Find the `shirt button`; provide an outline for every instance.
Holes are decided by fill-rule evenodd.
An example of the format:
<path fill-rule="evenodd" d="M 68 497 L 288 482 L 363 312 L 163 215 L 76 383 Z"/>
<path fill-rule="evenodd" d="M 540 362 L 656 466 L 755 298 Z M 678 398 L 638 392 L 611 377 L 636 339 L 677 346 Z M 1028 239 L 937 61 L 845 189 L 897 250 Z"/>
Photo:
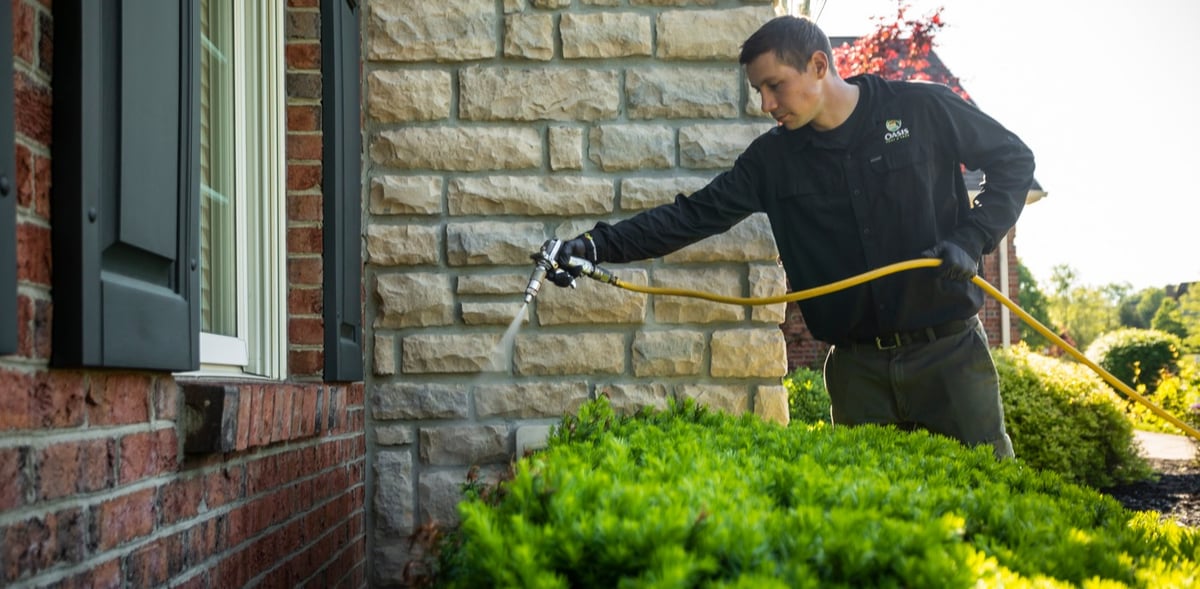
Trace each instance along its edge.
<path fill-rule="evenodd" d="M 853 191 L 853 195 L 857 196 L 861 194 L 861 190 L 859 189 L 854 189 Z"/>
<path fill-rule="evenodd" d="M 864 228 L 863 231 L 864 235 L 869 235 L 871 231 L 869 227 L 868 228 Z"/>

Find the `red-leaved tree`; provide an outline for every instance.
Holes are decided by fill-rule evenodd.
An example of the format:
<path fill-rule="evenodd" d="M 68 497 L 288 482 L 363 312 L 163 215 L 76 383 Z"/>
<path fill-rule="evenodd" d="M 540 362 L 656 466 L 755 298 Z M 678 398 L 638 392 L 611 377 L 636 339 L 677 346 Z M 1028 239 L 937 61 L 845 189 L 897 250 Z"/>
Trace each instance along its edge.
<path fill-rule="evenodd" d="M 899 0 L 895 17 L 874 16 L 875 30 L 851 43 L 833 48 L 835 61 L 839 73 L 844 77 L 865 73 L 872 73 L 888 79 L 909 79 L 930 81 L 945 84 L 965 99 L 970 100 L 969 96 L 961 86 L 959 79 L 937 60 L 930 62 L 935 36 L 945 26 L 941 16 L 944 7 L 939 7 L 930 14 L 915 18 L 908 18 L 909 4 Z"/>

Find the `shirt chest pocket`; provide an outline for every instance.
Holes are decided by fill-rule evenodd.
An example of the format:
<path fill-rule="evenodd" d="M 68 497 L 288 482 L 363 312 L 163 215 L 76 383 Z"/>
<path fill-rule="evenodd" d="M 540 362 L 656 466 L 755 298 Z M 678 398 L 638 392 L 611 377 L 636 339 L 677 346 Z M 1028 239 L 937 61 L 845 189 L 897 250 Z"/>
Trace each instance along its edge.
<path fill-rule="evenodd" d="M 867 157 L 868 181 L 871 185 L 871 193 L 883 196 L 890 199 L 908 199 L 914 196 L 927 194 L 932 183 L 931 155 L 925 146 L 918 144 L 912 144 L 899 148 L 889 149 Z"/>

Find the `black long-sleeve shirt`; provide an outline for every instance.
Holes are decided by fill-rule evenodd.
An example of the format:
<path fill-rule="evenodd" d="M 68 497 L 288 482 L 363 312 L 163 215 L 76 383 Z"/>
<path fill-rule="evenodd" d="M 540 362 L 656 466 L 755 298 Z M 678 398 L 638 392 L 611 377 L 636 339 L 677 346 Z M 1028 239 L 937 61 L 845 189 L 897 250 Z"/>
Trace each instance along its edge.
<path fill-rule="evenodd" d="M 892 263 L 921 257 L 922 251 L 947 238 L 975 256 L 992 251 L 1017 220 L 1033 178 L 1034 155 L 1018 137 L 944 86 L 930 83 L 886 81 L 870 74 L 846 79 L 860 88 L 859 101 L 846 123 L 822 133 L 807 126 L 791 131 L 779 126 L 755 139 L 730 168 L 698 191 L 615 224 L 600 223 L 591 231 L 601 262 L 621 263 L 661 256 L 728 229 L 754 212 L 767 212 L 791 289 L 801 290 L 834 282 Z M 922 268 L 893 274 L 857 287 L 798 303 L 810 332 L 818 339 L 829 342 L 868 341 L 880 334 L 925 328 L 978 313 L 984 293 L 972 283 L 939 280 L 936 269 Z M 981 192 L 970 202 L 961 167 L 983 170 L 985 177 Z"/>

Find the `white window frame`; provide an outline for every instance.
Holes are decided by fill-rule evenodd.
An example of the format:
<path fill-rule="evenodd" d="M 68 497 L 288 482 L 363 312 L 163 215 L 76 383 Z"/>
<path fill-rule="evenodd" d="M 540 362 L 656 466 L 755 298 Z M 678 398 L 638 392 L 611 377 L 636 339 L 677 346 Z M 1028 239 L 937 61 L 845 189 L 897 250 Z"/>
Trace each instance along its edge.
<path fill-rule="evenodd" d="M 201 369 L 188 375 L 236 375 L 280 380 L 286 377 L 287 343 L 286 221 L 286 106 L 283 1 L 245 2 L 238 0 L 213 0 L 233 3 L 234 87 L 235 237 L 237 241 L 236 296 L 237 337 L 202 332 L 200 339 Z"/>

